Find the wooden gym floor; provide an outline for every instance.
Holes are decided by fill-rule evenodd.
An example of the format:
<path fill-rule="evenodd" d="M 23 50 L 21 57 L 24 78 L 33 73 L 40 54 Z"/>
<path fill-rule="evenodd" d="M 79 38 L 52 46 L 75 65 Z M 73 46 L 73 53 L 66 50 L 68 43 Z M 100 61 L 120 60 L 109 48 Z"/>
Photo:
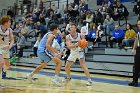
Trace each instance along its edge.
<path fill-rule="evenodd" d="M 7 76 L 8 78 L 0 80 L 5 86 L 5 87 L 0 88 L 0 93 L 140 93 L 140 85 L 139 83 L 139 87 L 131 87 L 127 85 L 132 79 L 132 78 L 123 77 L 111 76 L 103 75 L 91 74 L 92 79 L 94 82 L 95 83 L 91 86 L 86 86 L 86 78 L 84 74 L 82 73 L 72 72 L 72 80 L 69 82 L 65 83 L 60 87 L 55 86 L 51 81 L 51 78 L 52 80 L 54 74 L 54 70 L 49 70 L 45 69 L 41 71 L 35 75 L 34 76 L 33 84 L 29 84 L 29 83 L 26 79 L 26 74 L 32 71 L 35 68 L 19 67 L 12 67 L 10 71 L 8 71 Z M 60 79 L 64 80 L 65 75 L 66 75 L 64 71 L 61 71 L 61 77 Z"/>

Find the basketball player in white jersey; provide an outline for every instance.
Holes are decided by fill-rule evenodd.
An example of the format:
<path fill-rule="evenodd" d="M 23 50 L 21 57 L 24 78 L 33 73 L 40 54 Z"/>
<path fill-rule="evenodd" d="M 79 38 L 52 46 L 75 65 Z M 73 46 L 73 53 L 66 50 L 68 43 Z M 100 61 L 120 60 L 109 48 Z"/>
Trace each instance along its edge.
<path fill-rule="evenodd" d="M 92 86 L 92 83 L 88 69 L 85 64 L 85 59 L 84 61 L 85 57 L 84 54 L 84 50 L 79 47 L 78 46 L 78 41 L 85 38 L 83 37 L 85 36 L 83 36 L 79 33 L 76 32 L 77 28 L 75 24 L 72 24 L 70 30 L 70 34 L 66 36 L 66 44 L 67 46 L 70 50 L 70 54 L 67 60 L 66 67 L 65 65 L 65 70 L 67 74 L 67 77 L 64 79 L 69 80 L 71 79 L 70 70 L 70 68 L 73 63 L 74 62 L 75 62 L 77 58 L 79 59 L 80 63 L 80 65 L 84 71 L 85 74 L 88 79 L 88 81 L 86 85 L 90 86 L 91 84 Z"/>
<path fill-rule="evenodd" d="M 10 66 L 9 57 L 9 51 L 11 48 L 14 42 L 14 40 L 12 30 L 10 27 L 11 23 L 10 17 L 8 16 L 3 16 L 0 21 L 0 25 L 1 23 L 0 28 L 0 70 L 3 69 L 1 68 L 5 66 L 2 64 L 5 64 L 7 68 L 8 67 Z M 5 74 L 6 77 L 6 72 L 4 72 Z"/>

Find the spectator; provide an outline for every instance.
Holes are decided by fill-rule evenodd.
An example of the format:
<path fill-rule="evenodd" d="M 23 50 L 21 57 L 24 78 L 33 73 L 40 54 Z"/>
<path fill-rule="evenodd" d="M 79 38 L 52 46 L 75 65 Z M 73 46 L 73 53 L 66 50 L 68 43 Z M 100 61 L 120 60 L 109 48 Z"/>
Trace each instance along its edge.
<path fill-rule="evenodd" d="M 72 24 L 72 21 L 70 20 L 68 20 L 68 22 L 66 26 L 66 33 L 69 32 L 71 24 Z"/>
<path fill-rule="evenodd" d="M 127 28 L 125 35 L 125 37 L 122 42 L 122 47 L 126 47 L 127 48 L 132 47 L 133 44 L 135 39 L 136 39 L 136 33 L 133 29 L 131 24 L 128 23 L 126 28 Z"/>
<path fill-rule="evenodd" d="M 88 5 L 85 0 L 81 0 L 81 6 L 80 4 L 81 9 L 80 10 L 85 12 L 88 11 Z"/>
<path fill-rule="evenodd" d="M 19 27 L 19 24 L 17 22 L 15 29 L 13 30 L 13 34 L 16 35 L 21 31 Z"/>
<path fill-rule="evenodd" d="M 41 38 L 41 34 L 40 33 L 35 44 L 34 45 L 33 52 L 34 50 L 34 56 L 37 57 L 37 52 L 38 46 L 42 37 Z"/>
<path fill-rule="evenodd" d="M 112 37 L 109 38 L 110 43 L 110 47 L 113 48 L 113 43 L 114 41 L 117 45 L 118 43 L 117 47 L 120 46 L 124 37 L 124 31 L 121 29 L 120 29 L 118 24 L 116 24 L 115 27 L 114 31 L 113 29 Z"/>
<path fill-rule="evenodd" d="M 93 15 L 89 10 L 88 13 L 86 17 L 86 21 L 87 23 L 91 23 L 93 20 Z"/>
<path fill-rule="evenodd" d="M 20 57 L 24 56 L 23 55 L 23 50 L 25 46 L 26 41 L 25 37 L 22 33 L 18 33 L 17 48 L 19 50 L 18 55 Z"/>
<path fill-rule="evenodd" d="M 118 19 L 123 19 L 128 17 L 129 13 L 126 7 L 122 4 L 121 3 L 120 1 L 117 1 L 116 6 L 116 8 L 114 12 L 115 12 L 115 20 Z"/>
<path fill-rule="evenodd" d="M 104 6 L 102 8 L 102 13 L 105 17 L 108 13 L 111 17 L 113 14 L 113 10 L 107 5 L 109 4 L 104 4 Z"/>
<path fill-rule="evenodd" d="M 37 32 L 37 36 L 38 36 L 40 32 L 42 37 L 47 31 L 47 27 L 39 22 L 37 22 L 37 27 L 36 25 Z"/>
<path fill-rule="evenodd" d="M 86 40 L 92 42 L 94 44 L 91 46 L 88 47 L 91 48 L 92 48 L 99 39 L 98 36 L 97 29 L 95 23 L 91 23 L 90 26 L 89 33 L 87 37 L 86 36 Z"/>
<path fill-rule="evenodd" d="M 140 14 L 140 0 L 137 0 L 137 4 L 135 5 L 134 6 L 133 10 L 135 13 L 136 14 Z"/>
<path fill-rule="evenodd" d="M 106 33 L 107 35 L 111 35 L 111 32 L 114 28 L 114 21 L 112 17 L 111 19 L 109 13 L 107 16 L 106 14 L 106 19 L 105 19 L 103 24 L 106 29 Z"/>
<path fill-rule="evenodd" d="M 88 34 L 88 25 L 89 23 L 84 22 L 82 27 L 81 28 L 80 33 L 86 37 Z"/>
<path fill-rule="evenodd" d="M 46 25 L 46 23 L 45 18 L 43 14 L 40 14 L 39 19 L 40 23 L 44 25 Z"/>
<path fill-rule="evenodd" d="M 12 19 L 14 16 L 14 15 L 13 11 L 9 8 L 8 7 L 7 15 L 11 17 Z"/>
<path fill-rule="evenodd" d="M 93 23 L 96 23 L 96 25 L 101 24 L 103 24 L 103 15 L 101 13 L 100 8 L 99 11 L 97 10 L 94 11 Z"/>
<path fill-rule="evenodd" d="M 21 30 L 21 34 L 25 36 L 27 36 L 29 31 L 28 27 L 24 26 Z"/>

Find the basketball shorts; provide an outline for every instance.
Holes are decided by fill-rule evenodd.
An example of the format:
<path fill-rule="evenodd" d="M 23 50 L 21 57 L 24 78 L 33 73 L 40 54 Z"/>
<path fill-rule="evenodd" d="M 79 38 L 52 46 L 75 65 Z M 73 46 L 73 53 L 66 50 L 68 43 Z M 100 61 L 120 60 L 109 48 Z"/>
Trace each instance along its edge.
<path fill-rule="evenodd" d="M 49 63 L 52 59 L 53 57 L 54 59 L 54 55 L 47 50 L 43 51 L 45 52 L 38 53 L 38 57 L 39 57 L 42 63 L 45 62 Z"/>
<path fill-rule="evenodd" d="M 10 57 L 10 51 L 8 50 L 4 50 L 0 49 L 0 56 L 1 54 L 4 59 L 9 59 Z"/>
<path fill-rule="evenodd" d="M 70 53 L 70 54 L 67 60 L 73 62 L 77 61 L 76 60 L 76 59 L 81 60 L 79 59 L 84 59 L 85 57 L 84 52 L 82 51 L 75 53 Z"/>

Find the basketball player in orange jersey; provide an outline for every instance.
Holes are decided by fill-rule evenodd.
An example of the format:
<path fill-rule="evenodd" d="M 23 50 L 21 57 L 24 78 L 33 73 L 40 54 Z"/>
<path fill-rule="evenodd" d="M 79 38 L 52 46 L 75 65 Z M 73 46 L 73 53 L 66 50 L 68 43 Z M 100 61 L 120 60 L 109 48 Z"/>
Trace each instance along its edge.
<path fill-rule="evenodd" d="M 3 16 L 0 21 L 0 25 L 1 23 L 0 28 L 0 69 L 1 71 L 2 67 L 4 68 L 3 71 L 2 76 L 5 76 L 2 78 L 6 77 L 6 74 L 5 69 L 3 64 L 5 64 L 7 68 L 8 67 L 10 66 L 9 57 L 10 53 L 9 55 L 9 50 L 10 50 L 14 42 L 14 40 L 12 30 L 10 27 L 11 23 L 11 20 L 9 16 Z"/>
<path fill-rule="evenodd" d="M 71 78 L 70 72 L 70 68 L 73 63 L 74 62 L 75 62 L 77 58 L 79 59 L 80 63 L 80 65 L 84 71 L 85 74 L 88 79 L 88 83 L 87 81 L 86 85 L 90 86 L 92 85 L 92 81 L 90 77 L 90 75 L 88 69 L 85 64 L 85 60 L 84 60 L 85 58 L 84 54 L 84 50 L 79 47 L 78 46 L 78 41 L 82 39 L 84 39 L 84 35 L 83 37 L 81 34 L 76 32 L 77 28 L 75 24 L 72 24 L 70 28 L 70 35 L 69 33 L 66 37 L 66 44 L 67 46 L 70 50 L 70 54 L 67 60 L 66 67 L 65 65 L 65 70 L 67 74 L 66 81 L 69 81 Z"/>

